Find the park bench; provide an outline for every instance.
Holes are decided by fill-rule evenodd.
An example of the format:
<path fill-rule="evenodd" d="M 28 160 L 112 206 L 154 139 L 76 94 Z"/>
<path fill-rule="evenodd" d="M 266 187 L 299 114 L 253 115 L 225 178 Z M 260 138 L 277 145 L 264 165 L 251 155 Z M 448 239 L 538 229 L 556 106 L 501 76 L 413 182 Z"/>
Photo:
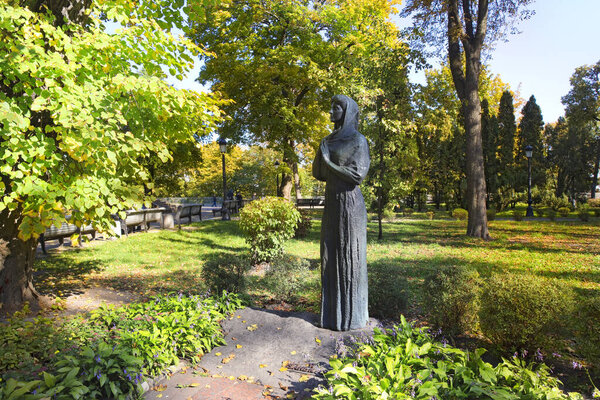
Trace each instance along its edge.
<path fill-rule="evenodd" d="M 192 221 L 193 216 L 197 215 L 201 222 L 202 218 L 202 204 L 182 204 L 175 206 L 175 222 L 181 227 L 181 218 L 188 218 L 189 222 L 193 222 Z"/>
<path fill-rule="evenodd" d="M 240 208 L 241 208 L 251 200 L 227 200 L 223 203 L 227 208 L 230 215 L 238 213 Z M 213 217 L 217 215 L 217 214 L 221 216 L 223 207 L 220 208 L 212 209 Z M 241 205 L 240 207 L 240 203 L 241 201 Z"/>
<path fill-rule="evenodd" d="M 324 205 L 324 199 L 322 198 L 316 197 L 318 198 L 301 198 L 296 200 L 296 204 L 298 207 L 305 206 L 310 206 L 308 207 L 313 208 L 316 206 Z"/>
<path fill-rule="evenodd" d="M 45 241 L 58 239 L 60 245 L 64 245 L 64 238 L 69 237 L 75 234 L 79 234 L 79 236 L 86 234 L 91 234 L 93 239 L 95 239 L 96 233 L 91 225 L 86 225 L 81 229 L 75 225 L 67 222 L 63 222 L 59 228 L 53 225 L 47 228 L 43 234 L 41 234 L 38 240 L 41 246 L 43 253 L 47 254 L 45 245 Z M 82 240 L 79 240 L 80 245 Z M 69 219 L 67 216 L 67 220 Z"/>
<path fill-rule="evenodd" d="M 154 208 L 137 210 L 126 210 L 126 215 L 125 219 L 120 219 L 121 224 L 121 228 L 127 237 L 130 229 L 134 230 L 136 226 L 146 231 L 149 229 L 149 223 L 154 222 L 158 222 L 162 226 L 162 215 L 167 210 L 163 206 L 158 208 Z"/>

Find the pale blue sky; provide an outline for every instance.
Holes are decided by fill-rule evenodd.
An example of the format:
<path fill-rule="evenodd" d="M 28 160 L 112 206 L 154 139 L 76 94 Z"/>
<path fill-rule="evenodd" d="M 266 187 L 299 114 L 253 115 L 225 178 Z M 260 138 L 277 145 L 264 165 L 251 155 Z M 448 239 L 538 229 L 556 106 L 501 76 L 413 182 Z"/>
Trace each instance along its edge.
<path fill-rule="evenodd" d="M 534 3 L 535 15 L 530 19 L 519 24 L 520 34 L 510 36 L 507 43 L 498 43 L 489 63 L 494 74 L 500 75 L 501 79 L 509 84 L 513 90 L 519 90 L 521 96 L 526 100 L 533 94 L 542 111 L 544 122 L 554 122 L 565 112 L 560 98 L 569 92 L 569 79 L 576 67 L 586 64 L 594 64 L 600 60 L 600 0 L 538 0 Z M 199 72 L 199 63 L 184 81 L 169 81 L 177 87 L 201 91 L 203 87 L 194 81 Z"/>

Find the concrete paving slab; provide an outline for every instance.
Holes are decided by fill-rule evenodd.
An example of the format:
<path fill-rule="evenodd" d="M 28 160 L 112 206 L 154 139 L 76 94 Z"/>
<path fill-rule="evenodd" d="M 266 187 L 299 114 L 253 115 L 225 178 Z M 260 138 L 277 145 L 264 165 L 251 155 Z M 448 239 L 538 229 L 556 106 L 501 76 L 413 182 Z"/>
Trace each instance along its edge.
<path fill-rule="evenodd" d="M 372 318 L 366 328 L 345 332 L 337 332 L 317 327 L 318 315 L 311 313 L 289 312 L 249 308 L 240 310 L 222 324 L 227 345 L 215 349 L 203 357 L 197 370 L 189 369 L 183 373 L 174 374 L 170 379 L 161 381 L 168 388 L 188 384 L 192 378 L 200 375 L 233 385 L 233 389 L 246 387 L 239 383 L 256 384 L 263 394 L 269 394 L 275 397 L 303 399 L 309 397 L 313 389 L 323 382 L 322 372 L 328 369 L 328 359 L 336 353 L 336 340 L 347 340 L 351 337 L 364 338 L 372 334 L 373 330 L 379 323 Z M 234 400 L 250 398 L 244 394 L 233 392 L 224 397 L 201 397 L 199 388 L 191 398 L 196 399 L 213 398 Z M 156 399 L 152 391 L 146 394 L 145 399 Z"/>

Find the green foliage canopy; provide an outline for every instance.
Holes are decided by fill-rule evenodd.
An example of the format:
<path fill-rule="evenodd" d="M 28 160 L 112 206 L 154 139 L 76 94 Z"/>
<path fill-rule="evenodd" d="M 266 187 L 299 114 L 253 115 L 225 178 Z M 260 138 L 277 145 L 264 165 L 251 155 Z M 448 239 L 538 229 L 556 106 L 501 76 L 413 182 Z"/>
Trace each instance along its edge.
<path fill-rule="evenodd" d="M 23 240 L 39 235 L 46 227 L 64 220 L 65 212 L 70 213 L 72 223 L 81 224 L 91 220 L 98 229 L 107 229 L 111 221 L 110 215 L 142 201 L 142 183 L 149 177 L 139 158 L 154 153 L 163 161 L 169 159 L 168 146 L 189 140 L 193 134 L 207 135 L 220 118 L 219 101 L 212 95 L 174 89 L 165 82 L 166 72 L 177 77 L 183 76 L 192 66 L 192 58 L 203 51 L 186 39 L 176 38 L 162 28 L 178 22 L 151 3 L 137 9 L 134 2 L 126 0 L 98 1 L 86 11 L 86 25 L 75 23 L 60 24 L 51 12 L 33 12 L 28 8 L 4 4 L 0 6 L 0 110 L 2 133 L 0 139 L 0 190 L 3 194 L 0 200 L 0 211 L 21 209 L 20 236 Z M 115 33 L 108 33 L 104 21 L 111 20 L 121 26 Z"/>

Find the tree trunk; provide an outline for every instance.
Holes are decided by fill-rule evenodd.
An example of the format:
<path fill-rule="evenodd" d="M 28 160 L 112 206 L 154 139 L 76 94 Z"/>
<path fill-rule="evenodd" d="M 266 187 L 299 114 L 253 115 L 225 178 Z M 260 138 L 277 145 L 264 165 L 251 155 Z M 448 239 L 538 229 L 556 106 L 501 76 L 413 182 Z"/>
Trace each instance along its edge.
<path fill-rule="evenodd" d="M 595 199 L 596 187 L 598 183 L 598 174 L 600 167 L 600 140 L 596 140 L 596 156 L 594 166 L 594 167 L 591 190 L 590 195 L 592 199 Z"/>
<path fill-rule="evenodd" d="M 467 66 L 466 84 L 467 90 L 467 101 L 463 103 L 462 111 L 465 122 L 466 142 L 466 154 L 467 200 L 468 218 L 467 235 L 482 238 L 486 240 L 490 239 L 487 223 L 486 204 L 486 189 L 481 130 L 481 108 L 478 90 L 478 81 L 477 77 L 469 77 L 469 66 Z"/>
<path fill-rule="evenodd" d="M 0 212 L 0 310 L 4 313 L 11 313 L 21 308 L 25 302 L 29 302 L 32 309 L 39 309 L 44 298 L 33 288 L 33 269 L 37 240 L 33 238 L 23 242 L 18 237 L 18 227 L 22 219 L 20 209 L 11 212 L 6 209 Z"/>
<path fill-rule="evenodd" d="M 287 173 L 282 173 L 280 188 L 281 196 L 289 201 L 291 201 L 291 195 L 293 184 L 293 180 L 291 175 Z"/>
<path fill-rule="evenodd" d="M 302 198 L 301 189 L 300 177 L 299 175 L 298 162 L 294 161 L 292 163 L 292 167 L 294 186 L 297 200 Z"/>

